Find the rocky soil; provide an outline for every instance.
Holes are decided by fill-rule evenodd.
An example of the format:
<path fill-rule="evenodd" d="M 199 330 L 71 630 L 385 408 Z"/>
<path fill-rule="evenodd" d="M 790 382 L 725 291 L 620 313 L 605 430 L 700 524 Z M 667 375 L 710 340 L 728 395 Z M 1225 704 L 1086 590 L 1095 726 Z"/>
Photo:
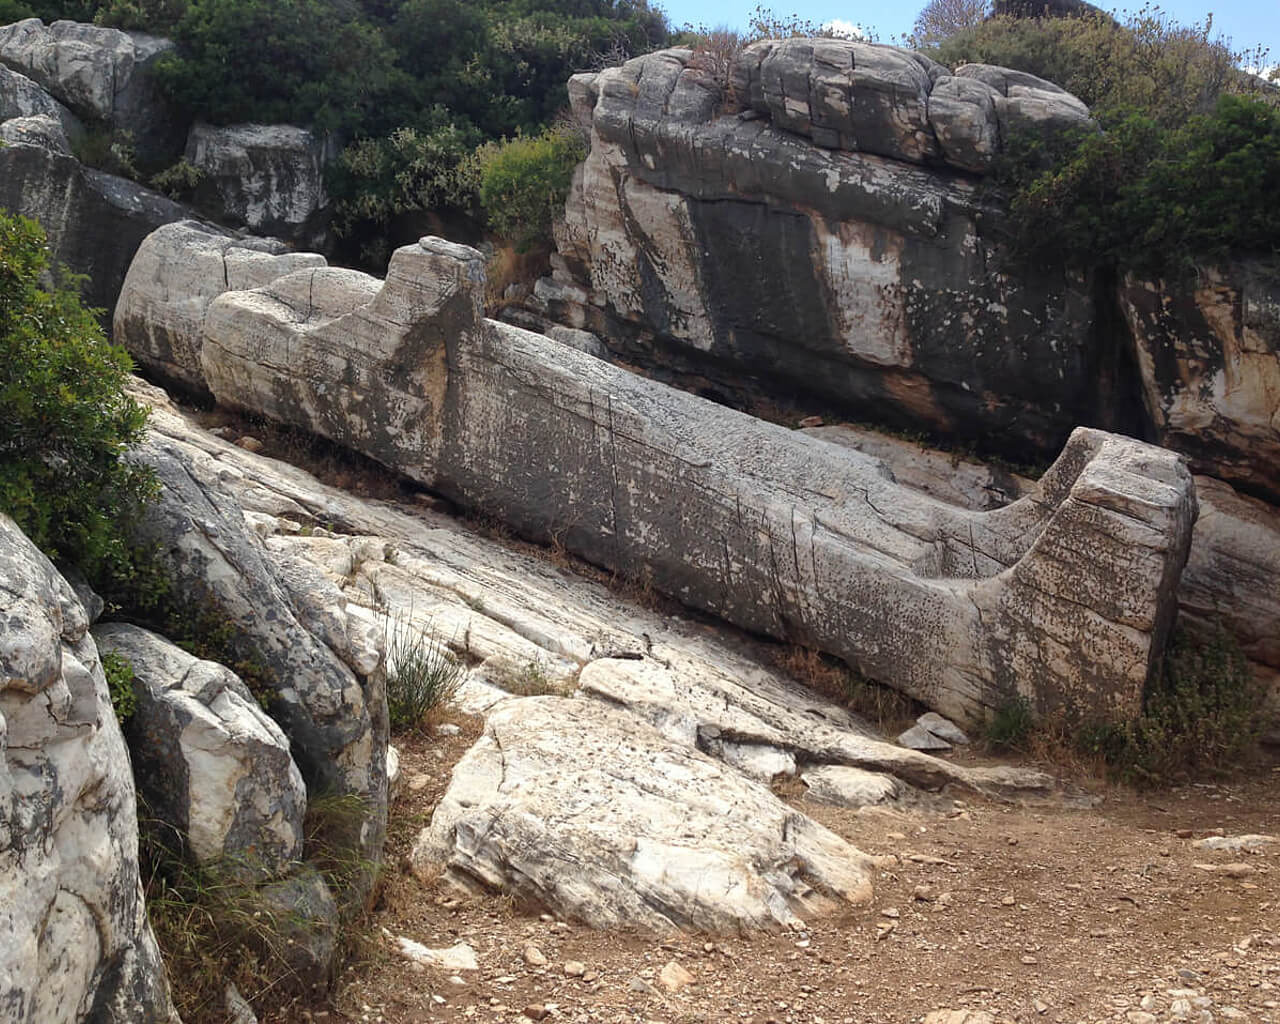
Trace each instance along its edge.
<path fill-rule="evenodd" d="M 403 793 L 393 810 L 386 881 L 362 951 L 346 972 L 335 1006 L 299 1011 L 294 1019 L 334 1022 L 491 1021 L 712 1022 L 899 1022 L 929 1020 L 929 1024 L 980 1024 L 984 1021 L 1128 1021 L 1280 1021 L 1280 840 L 1250 848 L 1213 849 L 1216 837 L 1280 833 L 1280 767 L 1265 766 L 1234 783 L 1207 783 L 1147 794 L 1092 784 L 1103 800 L 1091 809 L 1013 807 L 976 798 L 950 800 L 931 811 L 843 810 L 811 803 L 784 787 L 793 804 L 879 860 L 872 905 L 799 931 L 726 938 L 689 934 L 660 939 L 593 931 L 497 896 L 467 897 L 441 882 L 424 888 L 406 866 L 408 850 L 444 791 L 450 767 L 480 732 L 477 718 L 458 717 L 461 735 L 401 737 Z M 436 950 L 464 943 L 476 952 L 477 970 L 423 967 L 404 956 L 389 936 L 404 937 Z"/>

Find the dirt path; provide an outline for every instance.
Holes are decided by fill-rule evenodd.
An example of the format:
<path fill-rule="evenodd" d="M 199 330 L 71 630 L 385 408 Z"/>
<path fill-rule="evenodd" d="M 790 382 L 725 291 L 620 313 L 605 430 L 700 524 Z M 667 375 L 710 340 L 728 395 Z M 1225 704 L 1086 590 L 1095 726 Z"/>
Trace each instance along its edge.
<path fill-rule="evenodd" d="M 405 785 L 393 811 L 387 878 L 367 947 L 342 977 L 333 1009 L 298 1012 L 294 1019 L 334 1022 L 498 1021 L 825 1022 L 911 1022 L 939 1009 L 985 1011 L 998 1020 L 1074 1022 L 1115 1020 L 1143 1024 L 1166 1020 L 1280 1022 L 1280 841 L 1254 853 L 1198 849 L 1194 840 L 1213 833 L 1280 835 L 1280 767 L 1266 766 L 1242 783 L 1192 786 L 1147 797 L 1112 788 L 1092 810 L 1016 808 L 975 800 L 955 801 L 936 813 L 847 812 L 805 802 L 796 805 L 867 852 L 884 858 L 871 907 L 800 933 L 738 937 L 678 936 L 667 940 L 597 933 L 494 896 L 469 899 L 442 885 L 423 887 L 403 866 L 406 853 L 447 784 L 449 771 L 479 731 L 479 721 L 459 719 L 464 731 L 457 737 L 401 739 Z M 465 942 L 477 951 L 480 970 L 458 974 L 414 967 L 395 952 L 380 929 L 438 948 Z M 662 969 L 674 960 L 693 976 L 692 983 L 673 993 L 662 982 Z M 531 943 L 547 959 L 545 965 L 527 962 Z"/>

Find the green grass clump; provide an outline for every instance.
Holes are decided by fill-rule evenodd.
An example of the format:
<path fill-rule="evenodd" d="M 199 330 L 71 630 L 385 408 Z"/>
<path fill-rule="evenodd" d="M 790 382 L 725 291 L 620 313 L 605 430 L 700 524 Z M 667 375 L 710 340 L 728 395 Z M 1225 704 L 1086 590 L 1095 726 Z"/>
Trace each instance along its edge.
<path fill-rule="evenodd" d="M 391 725 L 394 730 L 409 730 L 423 728 L 453 700 L 465 677 L 466 667 L 456 659 L 433 629 L 424 633 L 400 618 L 388 621 L 386 629 L 386 682 L 388 710 Z"/>

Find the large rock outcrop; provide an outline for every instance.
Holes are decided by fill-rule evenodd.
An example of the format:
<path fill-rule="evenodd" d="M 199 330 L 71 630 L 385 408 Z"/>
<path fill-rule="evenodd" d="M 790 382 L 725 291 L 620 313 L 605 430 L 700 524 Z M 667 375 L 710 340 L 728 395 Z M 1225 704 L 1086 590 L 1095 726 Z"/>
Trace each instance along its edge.
<path fill-rule="evenodd" d="M 196 124 L 188 136 L 185 159 L 202 174 L 194 200 L 202 208 L 217 212 L 221 221 L 265 235 L 278 236 L 308 247 L 322 246 L 327 225 L 328 200 L 324 178 L 329 148 L 323 136 L 304 128 L 288 125 L 243 124 L 224 127 Z"/>
<path fill-rule="evenodd" d="M 6 516 L 0 516 L 0 945 L 0 1017 L 15 1024 L 74 1024 L 86 1020 L 126 1024 L 174 1021 L 167 980 L 145 911 L 139 877 L 135 793 L 128 754 L 116 720 L 85 610 L 70 586 Z"/>
<path fill-rule="evenodd" d="M 0 62 L 29 78 L 82 119 L 125 133 L 142 158 L 150 163 L 171 156 L 180 143 L 183 126 L 177 125 L 148 75 L 149 68 L 175 45 L 171 41 L 140 33 L 69 21 L 56 21 L 48 25 L 33 17 L 0 28 Z"/>
<path fill-rule="evenodd" d="M 1236 262 L 1225 268 L 1208 268 L 1193 282 L 1143 282 L 1129 276 L 1119 291 L 1121 307 L 1130 328 L 1144 387 L 1143 399 L 1158 442 L 1189 454 L 1196 469 L 1280 502 L 1280 261 L 1256 259 Z"/>
<path fill-rule="evenodd" d="M 666 50 L 569 82 L 573 110 L 590 137 L 590 152 L 576 175 L 557 236 L 556 272 L 537 284 L 535 306 L 554 320 L 595 331 L 631 358 L 709 380 L 718 393 L 746 402 L 753 394 L 798 395 L 868 417 L 976 440 L 997 433 L 1020 452 L 1054 453 L 1077 424 L 1127 428 L 1129 403 L 1113 401 L 1113 389 L 1132 386 L 1114 357 L 1095 344 L 1096 282 L 1080 275 L 1048 272 L 1009 263 L 999 242 L 1002 212 L 983 197 L 978 176 L 1014 127 L 1033 125 L 1045 133 L 1089 120 L 1080 102 L 1046 81 L 986 66 L 969 66 L 954 74 L 908 51 L 855 41 L 796 39 L 753 44 L 734 58 L 728 95 L 690 50 Z"/>
<path fill-rule="evenodd" d="M 596 332 L 626 358 L 739 406 L 766 397 L 976 443 L 1004 455 L 1033 462 L 1053 454 L 1077 424 L 1117 430 L 1184 451 L 1198 470 L 1280 501 L 1280 354 L 1275 261 L 1239 261 L 1204 273 L 1198 282 L 1114 282 L 1112 274 L 1038 268 L 1011 259 L 1003 242 L 1006 211 L 981 179 L 1015 133 L 1049 136 L 1088 123 L 1088 110 L 1052 83 L 1009 69 L 971 63 L 950 72 L 915 53 L 857 41 L 794 39 L 753 44 L 734 57 L 724 86 L 691 50 L 668 50 L 570 80 L 571 105 L 591 144 L 557 226 L 553 273 L 538 283 L 524 313 Z"/>
<path fill-rule="evenodd" d="M 1007 508 L 985 513 L 962 510 L 898 486 L 878 462 L 638 377 L 535 334 L 482 319 L 483 263 L 475 251 L 429 238 L 395 252 L 385 284 L 347 271 L 295 271 L 258 290 L 223 293 L 209 305 L 199 350 L 205 383 L 219 401 L 310 430 L 368 455 L 475 508 L 492 512 L 529 535 L 555 539 L 596 563 L 647 578 L 660 590 L 747 628 L 824 649 L 956 718 L 972 720 L 1021 692 L 1041 711 L 1061 710 L 1081 716 L 1123 717 L 1135 713 L 1168 631 L 1196 508 L 1190 474 L 1173 454 L 1118 437 L 1079 430 L 1033 494 Z"/>

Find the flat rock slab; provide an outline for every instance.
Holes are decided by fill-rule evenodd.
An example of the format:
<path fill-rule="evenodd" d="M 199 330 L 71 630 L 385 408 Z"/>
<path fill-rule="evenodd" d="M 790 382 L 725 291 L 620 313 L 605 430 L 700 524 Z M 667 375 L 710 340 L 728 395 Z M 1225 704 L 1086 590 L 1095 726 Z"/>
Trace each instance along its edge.
<path fill-rule="evenodd" d="M 691 748 L 674 743 L 625 712 L 582 698 L 535 697 L 507 702 L 491 714 L 482 738 L 457 765 L 449 788 L 410 855 L 414 872 L 427 876 L 442 866 L 451 880 L 513 892 L 594 927 L 636 927 L 661 934 L 685 927 L 721 933 L 790 924 L 870 900 L 872 867 L 868 858 L 835 834 L 781 802 L 770 790 Z"/>

